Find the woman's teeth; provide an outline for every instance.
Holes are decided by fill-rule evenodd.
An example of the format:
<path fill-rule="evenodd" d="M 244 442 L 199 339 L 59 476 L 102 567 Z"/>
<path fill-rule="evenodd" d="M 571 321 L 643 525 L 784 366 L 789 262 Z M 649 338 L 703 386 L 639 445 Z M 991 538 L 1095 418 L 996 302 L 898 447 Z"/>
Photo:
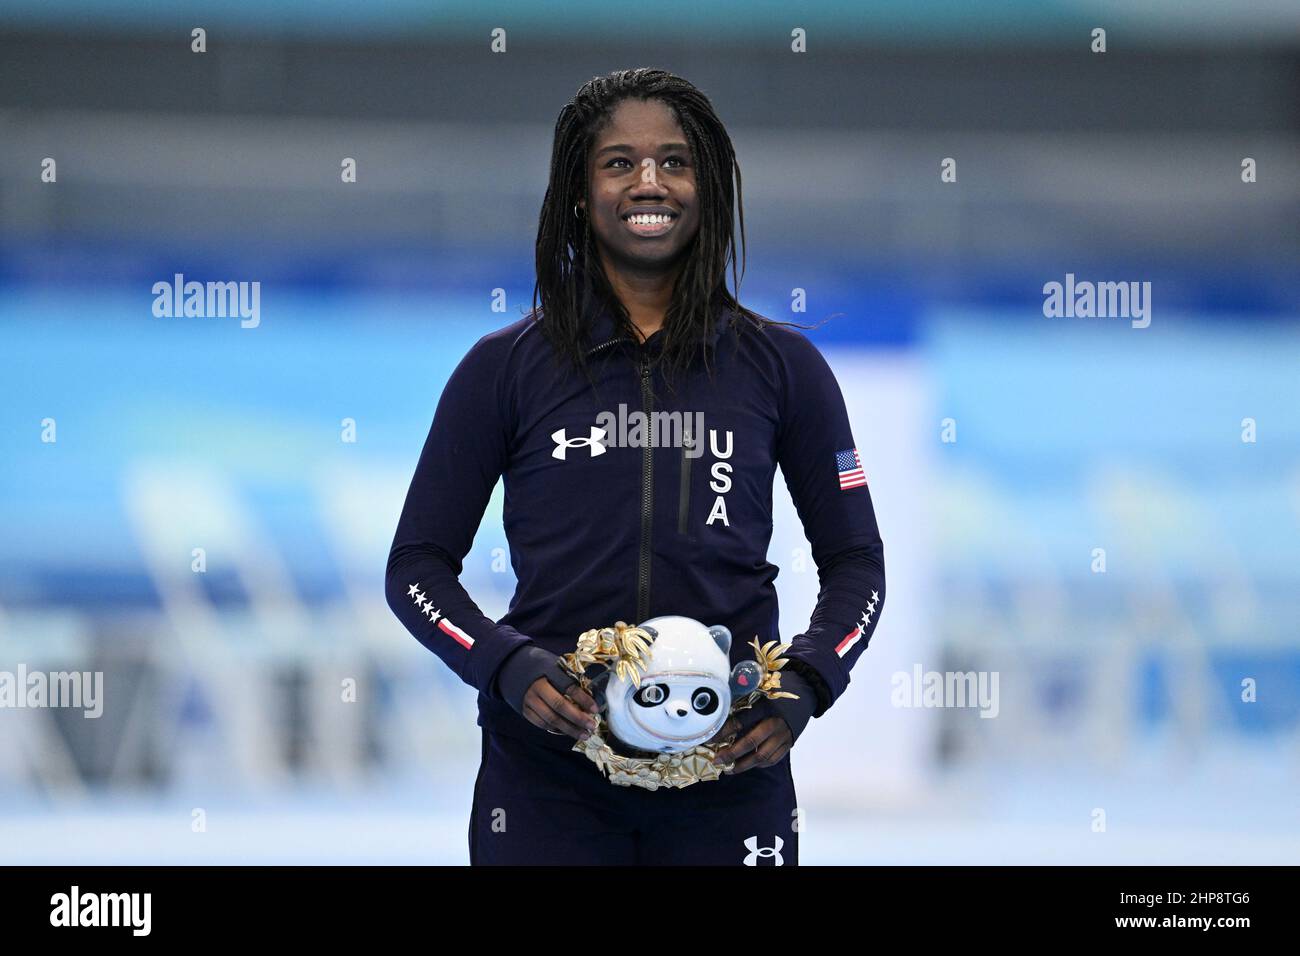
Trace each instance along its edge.
<path fill-rule="evenodd" d="M 673 217 L 666 215 L 648 215 L 638 214 L 627 217 L 627 221 L 635 224 L 646 225 L 666 223 L 672 221 Z"/>

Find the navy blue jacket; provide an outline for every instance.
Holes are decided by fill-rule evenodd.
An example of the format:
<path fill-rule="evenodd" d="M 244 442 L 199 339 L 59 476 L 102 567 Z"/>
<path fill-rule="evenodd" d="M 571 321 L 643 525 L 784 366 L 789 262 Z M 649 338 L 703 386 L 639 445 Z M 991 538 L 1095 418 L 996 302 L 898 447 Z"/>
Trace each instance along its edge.
<path fill-rule="evenodd" d="M 501 661 L 529 640 L 558 655 L 572 651 L 580 632 L 677 613 L 733 632 L 732 663 L 753 658 L 749 641 L 791 640 L 790 665 L 815 686 L 819 717 L 847 687 L 851 668 L 868 645 L 886 597 L 882 541 L 841 391 L 823 356 L 800 331 L 721 313 L 711 345 L 714 380 L 709 382 L 699 359 L 671 393 L 654 361 L 662 341 L 656 332 L 643 345 L 618 336 L 608 311 L 590 310 L 588 359 L 597 388 L 561 364 L 531 315 L 481 338 L 457 365 L 444 388 L 408 492 L 387 564 L 386 595 L 390 608 L 413 635 L 479 692 L 479 725 L 564 750 L 574 741 L 535 728 L 504 701 L 496 682 Z M 778 634 L 777 567 L 768 562 L 774 474 L 779 464 L 805 530 L 822 587 L 808 627 L 791 638 Z M 507 613 L 496 622 L 485 616 L 457 579 L 496 483 L 504 478 L 503 521 L 517 586 Z M 634 422 L 638 410 L 659 423 L 649 439 L 612 426 L 620 419 Z M 699 444 L 670 443 L 679 432 Z"/>

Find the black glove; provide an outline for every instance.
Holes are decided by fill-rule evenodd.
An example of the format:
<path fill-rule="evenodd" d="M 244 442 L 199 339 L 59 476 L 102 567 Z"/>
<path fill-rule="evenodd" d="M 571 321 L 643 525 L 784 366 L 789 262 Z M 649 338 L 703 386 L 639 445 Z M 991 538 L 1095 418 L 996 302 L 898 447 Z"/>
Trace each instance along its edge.
<path fill-rule="evenodd" d="M 536 644 L 530 642 L 511 652 L 500 664 L 496 680 L 499 694 L 516 712 L 523 716 L 523 700 L 529 687 L 540 677 L 545 677 L 562 694 L 577 681 L 563 668 L 559 657 Z"/>
<path fill-rule="evenodd" d="M 781 690 L 798 695 L 796 699 L 784 698 L 770 699 L 762 696 L 748 709 L 739 713 L 738 718 L 741 725 L 737 740 L 754 725 L 771 716 L 781 717 L 789 727 L 793 738 L 792 743 L 798 739 L 817 709 L 818 701 L 813 685 L 799 673 L 791 670 L 788 666 L 781 670 Z"/>

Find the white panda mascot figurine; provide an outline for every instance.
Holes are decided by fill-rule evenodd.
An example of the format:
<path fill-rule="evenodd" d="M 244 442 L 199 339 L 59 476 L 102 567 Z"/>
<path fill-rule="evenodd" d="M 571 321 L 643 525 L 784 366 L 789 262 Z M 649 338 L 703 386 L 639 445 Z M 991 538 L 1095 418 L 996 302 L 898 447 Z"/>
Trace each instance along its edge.
<path fill-rule="evenodd" d="M 653 638 L 638 686 L 626 676 L 617 676 L 608 671 L 594 682 L 597 701 L 606 712 L 610 733 L 625 745 L 654 754 L 679 754 L 708 741 L 720 731 L 730 712 L 733 698 L 755 689 L 762 672 L 756 662 L 743 662 L 730 669 L 729 656 L 733 636 L 726 627 L 719 625 L 710 627 L 685 616 L 664 616 L 651 619 L 638 626 Z"/>

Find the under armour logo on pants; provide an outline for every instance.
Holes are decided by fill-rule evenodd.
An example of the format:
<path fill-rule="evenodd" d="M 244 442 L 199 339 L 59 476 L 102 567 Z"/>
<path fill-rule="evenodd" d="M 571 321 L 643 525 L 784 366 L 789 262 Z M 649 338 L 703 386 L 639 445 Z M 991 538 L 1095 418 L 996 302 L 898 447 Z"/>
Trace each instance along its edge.
<path fill-rule="evenodd" d="M 758 858 L 767 857 L 775 858 L 772 865 L 779 866 L 783 865 L 783 858 L 780 851 L 785 843 L 779 835 L 774 837 L 775 843 L 774 847 L 758 847 L 758 836 L 751 836 L 744 841 L 744 846 L 750 851 L 743 860 L 745 866 L 756 866 Z"/>

